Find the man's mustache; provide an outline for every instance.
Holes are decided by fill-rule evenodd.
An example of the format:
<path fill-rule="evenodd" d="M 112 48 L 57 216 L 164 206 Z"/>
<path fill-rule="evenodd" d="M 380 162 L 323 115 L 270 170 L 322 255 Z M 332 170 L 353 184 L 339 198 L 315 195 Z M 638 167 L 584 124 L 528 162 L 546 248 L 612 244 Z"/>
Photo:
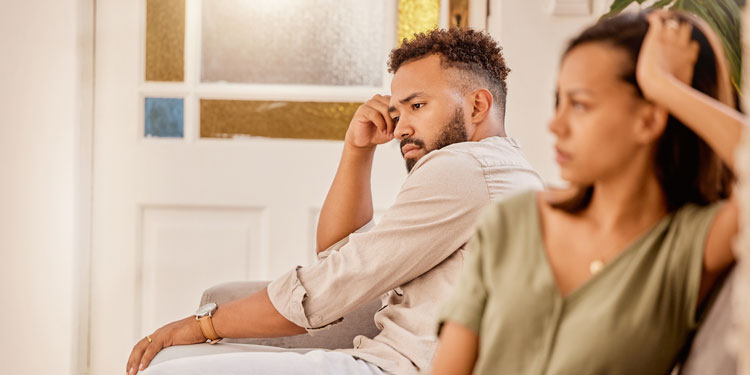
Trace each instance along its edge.
<path fill-rule="evenodd" d="M 405 138 L 401 140 L 400 145 L 400 149 L 403 157 L 403 147 L 408 144 L 413 144 L 419 147 L 420 148 L 424 149 L 425 145 L 425 144 L 422 140 L 414 138 Z"/>

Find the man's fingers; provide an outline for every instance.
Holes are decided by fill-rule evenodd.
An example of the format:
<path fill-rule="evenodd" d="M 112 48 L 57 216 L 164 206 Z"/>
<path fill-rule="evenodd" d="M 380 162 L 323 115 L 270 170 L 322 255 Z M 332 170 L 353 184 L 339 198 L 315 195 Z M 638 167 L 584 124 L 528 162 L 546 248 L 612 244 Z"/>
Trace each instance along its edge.
<path fill-rule="evenodd" d="M 387 130 L 387 126 L 386 121 L 378 110 L 370 106 L 365 106 L 362 113 L 365 119 L 373 123 L 379 131 L 384 132 Z"/>
<path fill-rule="evenodd" d="M 149 365 L 151 361 L 155 356 L 163 347 L 161 340 L 154 340 L 147 346 L 142 358 L 138 365 L 140 371 L 144 370 Z"/>
<path fill-rule="evenodd" d="M 138 367 L 144 352 L 149 343 L 146 338 L 142 338 L 133 348 L 130 356 L 127 363 L 126 367 L 126 371 L 128 375 L 129 375 L 138 371 Z"/>
<path fill-rule="evenodd" d="M 389 102 L 385 100 L 372 100 L 368 101 L 368 105 L 380 113 L 383 118 L 384 118 L 386 126 L 385 131 L 390 135 L 393 131 L 395 126 L 388 110 Z"/>
<path fill-rule="evenodd" d="M 390 100 L 390 96 L 388 95 L 382 95 L 376 94 L 369 100 L 376 101 L 386 104 L 387 105 L 388 105 Z"/>

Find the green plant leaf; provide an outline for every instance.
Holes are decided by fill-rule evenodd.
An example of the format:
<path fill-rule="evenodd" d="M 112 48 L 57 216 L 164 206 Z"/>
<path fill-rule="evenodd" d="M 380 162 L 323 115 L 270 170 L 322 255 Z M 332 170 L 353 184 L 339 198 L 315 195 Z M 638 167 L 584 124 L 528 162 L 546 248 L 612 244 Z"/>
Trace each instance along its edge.
<path fill-rule="evenodd" d="M 666 8 L 674 2 L 676 0 L 660 0 L 656 2 L 650 7 L 651 9 L 656 8 Z"/>
<path fill-rule="evenodd" d="M 604 19 L 618 14 L 627 7 L 634 2 L 640 4 L 645 0 L 615 0 L 611 6 L 609 12 L 602 16 L 600 19 Z"/>
<path fill-rule="evenodd" d="M 730 66 L 732 83 L 736 88 L 741 86 L 741 77 L 742 55 L 740 37 L 740 17 L 741 9 L 736 0 L 681 0 L 680 8 L 676 6 L 671 9 L 678 9 L 695 14 L 703 19 L 712 27 L 719 37 L 724 48 L 725 55 Z"/>

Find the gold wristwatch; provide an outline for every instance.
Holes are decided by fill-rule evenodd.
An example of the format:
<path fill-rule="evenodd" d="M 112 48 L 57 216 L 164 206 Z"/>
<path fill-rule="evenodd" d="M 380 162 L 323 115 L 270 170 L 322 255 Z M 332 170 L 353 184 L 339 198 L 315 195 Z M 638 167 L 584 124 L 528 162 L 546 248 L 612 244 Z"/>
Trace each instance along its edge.
<path fill-rule="evenodd" d="M 209 303 L 202 306 L 196 311 L 195 316 L 199 323 L 200 328 L 202 333 L 206 339 L 210 344 L 214 344 L 222 340 L 222 338 L 218 336 L 213 326 L 212 320 L 212 316 L 218 308 L 218 305 L 215 303 Z"/>

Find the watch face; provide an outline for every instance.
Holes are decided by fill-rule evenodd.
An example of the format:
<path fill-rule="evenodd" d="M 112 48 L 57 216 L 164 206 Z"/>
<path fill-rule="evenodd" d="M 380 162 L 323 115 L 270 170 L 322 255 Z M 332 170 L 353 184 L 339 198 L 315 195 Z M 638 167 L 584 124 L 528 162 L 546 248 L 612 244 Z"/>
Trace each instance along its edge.
<path fill-rule="evenodd" d="M 200 307 L 195 313 L 196 317 L 199 317 L 208 316 L 217 308 L 217 304 L 215 303 L 209 303 Z"/>

